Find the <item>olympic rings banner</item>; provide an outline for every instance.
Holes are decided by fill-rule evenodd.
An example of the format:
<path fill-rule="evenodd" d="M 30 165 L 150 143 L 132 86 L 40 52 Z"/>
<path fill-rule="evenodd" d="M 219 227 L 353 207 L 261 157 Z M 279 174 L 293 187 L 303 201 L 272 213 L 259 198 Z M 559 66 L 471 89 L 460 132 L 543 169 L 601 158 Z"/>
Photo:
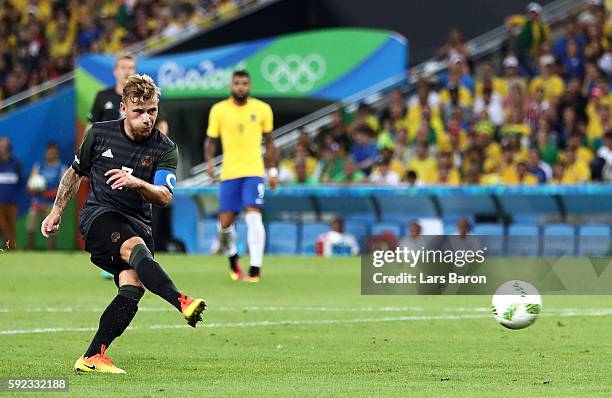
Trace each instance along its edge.
<path fill-rule="evenodd" d="M 228 95 L 228 85 L 232 72 L 237 69 L 247 69 L 252 76 L 253 96 L 268 98 L 313 98 L 339 100 L 348 97 L 377 83 L 405 72 L 407 63 L 407 42 L 401 35 L 387 31 L 364 29 L 339 28 L 298 33 L 193 52 L 154 57 L 138 60 L 138 72 L 152 76 L 161 88 L 164 100 L 203 98 L 220 98 Z M 97 91 L 114 83 L 112 72 L 115 57 L 104 55 L 88 55 L 79 58 L 76 74 L 77 102 L 77 114 L 80 121 L 84 122 Z"/>

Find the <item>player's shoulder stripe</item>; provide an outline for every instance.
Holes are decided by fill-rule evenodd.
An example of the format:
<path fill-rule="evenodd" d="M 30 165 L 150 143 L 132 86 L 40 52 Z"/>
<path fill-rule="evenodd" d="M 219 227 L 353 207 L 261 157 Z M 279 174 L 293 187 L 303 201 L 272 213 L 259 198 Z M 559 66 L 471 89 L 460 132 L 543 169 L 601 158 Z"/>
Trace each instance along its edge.
<path fill-rule="evenodd" d="M 158 130 L 158 141 L 162 143 L 162 144 L 171 148 L 172 149 L 173 149 L 177 146 L 175 142 L 174 144 L 174 141 L 166 135 L 162 133 Z"/>

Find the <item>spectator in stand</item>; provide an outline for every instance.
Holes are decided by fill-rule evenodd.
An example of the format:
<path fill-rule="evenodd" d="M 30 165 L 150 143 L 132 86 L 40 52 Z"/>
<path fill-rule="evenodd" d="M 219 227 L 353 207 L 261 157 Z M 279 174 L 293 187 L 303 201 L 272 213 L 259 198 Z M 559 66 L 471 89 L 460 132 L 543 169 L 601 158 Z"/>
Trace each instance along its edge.
<path fill-rule="evenodd" d="M 537 178 L 539 183 L 541 184 L 545 183 L 552 178 L 552 169 L 547 163 L 543 162 L 540 158 L 539 150 L 536 148 L 529 149 L 527 164 L 527 171 L 533 175 Z"/>
<path fill-rule="evenodd" d="M 46 182 L 46 186 L 44 190 L 40 191 L 33 191 L 28 188 L 28 193 L 32 196 L 31 205 L 27 217 L 26 228 L 28 240 L 28 249 L 32 250 L 34 246 L 36 232 L 40 230 L 40 226 L 42 221 L 48 214 L 53 204 L 59 185 L 61 179 L 67 168 L 60 158 L 60 150 L 58 144 L 51 142 L 47 144 L 44 161 L 35 163 L 30 174 L 30 179 L 34 176 L 42 176 Z M 49 250 L 55 250 L 56 241 L 54 236 L 50 236 L 48 240 L 48 246 Z"/>
<path fill-rule="evenodd" d="M 567 144 L 567 148 L 568 148 L 575 152 L 577 159 L 581 162 L 587 165 L 591 163 L 594 158 L 593 151 L 588 147 L 584 145 L 585 140 L 584 135 L 580 133 L 570 135 Z"/>
<path fill-rule="evenodd" d="M 407 164 L 406 169 L 414 171 L 422 183 L 429 184 L 435 182 L 438 173 L 437 170 L 437 166 L 435 158 L 429 156 L 429 151 L 427 143 L 419 143 L 416 147 L 416 157 L 414 158 Z"/>
<path fill-rule="evenodd" d="M 577 159 L 576 151 L 568 147 L 564 152 L 564 161 L 565 169 L 562 181 L 565 184 L 579 184 L 588 183 L 591 179 L 591 172 L 589 166 L 583 162 Z"/>
<path fill-rule="evenodd" d="M 492 81 L 485 81 L 483 85 L 482 94 L 477 97 L 474 105 L 473 114 L 483 119 L 488 119 L 494 126 L 498 127 L 503 124 L 504 120 L 502 97 L 494 91 Z M 486 117 L 483 117 L 483 112 L 486 112 Z"/>
<path fill-rule="evenodd" d="M 556 185 L 565 184 L 565 168 L 563 163 L 561 162 L 557 162 L 553 167 L 553 176 L 550 182 L 550 184 Z"/>
<path fill-rule="evenodd" d="M 510 93 L 510 90 L 513 85 L 518 83 L 522 87 L 524 91 L 527 86 L 527 79 L 519 75 L 519 62 L 517 58 L 513 55 L 509 55 L 504 58 L 503 62 L 504 72 L 504 76 L 500 79 L 501 81 L 496 88 L 499 92 L 503 99 L 506 99 Z"/>
<path fill-rule="evenodd" d="M 579 53 L 583 54 L 586 43 L 586 39 L 582 32 L 582 29 L 578 25 L 574 18 L 570 17 L 565 22 L 564 26 L 565 30 L 564 34 L 555 44 L 553 49 L 554 57 L 561 60 L 567 56 L 567 47 L 569 40 L 573 41 L 577 44 Z"/>
<path fill-rule="evenodd" d="M 370 182 L 376 184 L 392 185 L 396 185 L 400 183 L 401 179 L 399 174 L 394 171 L 390 169 L 390 161 L 387 159 L 381 159 L 377 164 L 369 179 Z"/>
<path fill-rule="evenodd" d="M 586 0 L 587 9 L 581 12 L 578 17 L 578 22 L 585 26 L 594 23 L 597 19 L 598 15 L 604 12 L 604 4 L 603 0 Z"/>
<path fill-rule="evenodd" d="M 360 125 L 355 127 L 355 143 L 351 149 L 351 153 L 357 166 L 366 176 L 370 174 L 372 167 L 375 163 L 378 152 L 376 145 L 372 139 L 373 131 L 368 125 Z"/>
<path fill-rule="evenodd" d="M 558 148 L 556 144 L 552 135 L 549 130 L 548 123 L 545 118 L 540 121 L 539 129 L 536 134 L 536 138 L 535 145 L 539 153 L 540 158 L 546 163 L 550 165 L 556 164 L 558 159 Z"/>
<path fill-rule="evenodd" d="M 459 172 L 453 164 L 452 157 L 449 152 L 438 152 L 438 158 L 437 167 L 438 171 L 437 178 L 435 182 L 436 184 L 445 185 L 450 185 L 454 186 L 460 184 L 461 180 Z"/>
<path fill-rule="evenodd" d="M 603 141 L 604 145 L 598 149 L 597 154 L 597 159 L 599 162 L 599 164 L 594 165 L 593 169 L 597 168 L 597 173 L 593 173 L 593 175 L 597 174 L 599 177 L 598 181 L 603 181 L 608 183 L 612 183 L 612 131 L 608 131 L 605 135 Z"/>
<path fill-rule="evenodd" d="M 527 5 L 527 16 L 521 16 L 517 15 L 506 18 L 506 27 L 510 36 L 511 46 L 516 49 L 521 65 L 525 67 L 531 76 L 535 68 L 535 61 L 540 55 L 540 50 L 541 44 L 550 39 L 550 28 L 541 18 L 542 7 L 537 2 L 532 2 Z"/>
<path fill-rule="evenodd" d="M 279 164 L 279 174 L 278 181 L 282 183 L 293 180 L 298 176 L 294 173 L 298 163 L 303 163 L 306 169 L 305 172 L 307 176 L 312 176 L 314 173 L 317 166 L 317 159 L 310 156 L 302 141 L 298 141 L 295 148 L 295 157 L 293 158 L 281 160 Z"/>
<path fill-rule="evenodd" d="M 16 249 L 17 204 L 17 198 L 22 185 L 22 171 L 20 163 L 11 153 L 11 144 L 8 137 L 0 137 L 0 234 L 3 239 L 0 249 Z"/>
<path fill-rule="evenodd" d="M 317 255 L 322 255 L 326 257 L 338 256 L 359 255 L 359 246 L 355 237 L 351 234 L 345 232 L 344 227 L 344 220 L 340 217 L 336 217 L 331 222 L 329 231 L 319 236 L 316 243 L 317 251 Z"/>
<path fill-rule="evenodd" d="M 575 77 L 581 79 L 583 79 L 585 71 L 584 70 L 584 56 L 578 44 L 574 39 L 567 40 L 567 47 L 564 55 L 559 60 L 563 69 L 562 75 L 565 81 Z"/>
<path fill-rule="evenodd" d="M 537 89 L 541 87 L 544 91 L 544 99 L 552 103 L 556 103 L 557 101 L 562 95 L 565 89 L 564 83 L 560 76 L 554 72 L 555 59 L 550 55 L 543 55 L 540 59 L 540 75 L 533 78 L 529 85 L 529 91 L 530 95 L 534 95 Z"/>
<path fill-rule="evenodd" d="M 611 115 L 611 111 L 610 107 L 612 104 L 606 101 L 594 100 L 592 104 L 596 106 L 596 112 L 592 112 L 592 108 L 587 107 L 587 113 L 590 113 L 589 117 L 589 121 L 586 127 L 587 140 L 591 146 L 595 147 L 598 140 L 600 140 L 603 135 L 604 131 L 608 131 L 610 129 Z"/>
<path fill-rule="evenodd" d="M 521 161 L 516 164 L 514 169 L 504 175 L 503 183 L 509 185 L 537 185 L 539 182 L 538 178 L 533 174 L 529 173 L 528 168 L 526 162 Z"/>
<path fill-rule="evenodd" d="M 363 103 L 358 106 L 357 115 L 355 119 L 351 124 L 350 130 L 355 130 L 364 125 L 368 126 L 373 132 L 373 135 L 377 135 L 380 129 L 380 124 L 378 119 L 372 110 L 371 107 L 364 103 Z"/>
<path fill-rule="evenodd" d="M 328 147 L 323 147 L 321 150 L 321 159 L 314 174 L 315 181 L 316 180 L 323 183 L 327 183 L 335 181 L 343 177 L 344 169 L 344 161 L 340 152 L 341 148 L 339 144 L 334 142 Z"/>
<path fill-rule="evenodd" d="M 97 26 L 96 26 L 94 21 L 93 16 L 88 13 L 84 15 L 80 21 L 80 25 L 79 32 L 77 36 L 77 42 L 78 48 L 80 52 L 85 53 L 90 51 L 93 44 L 100 38 L 101 34 L 101 29 Z"/>
<path fill-rule="evenodd" d="M 404 107 L 405 109 L 406 103 L 401 88 L 395 88 L 389 92 L 388 96 L 389 100 L 389 105 L 384 108 L 380 114 L 379 119 L 383 121 L 391 118 L 390 113 L 390 107 L 395 106 Z"/>
<path fill-rule="evenodd" d="M 412 187 L 416 187 L 424 185 L 421 180 L 418 179 L 417 173 L 413 170 L 408 170 L 404 175 L 404 177 L 402 181 L 406 183 L 410 186 Z"/>
<path fill-rule="evenodd" d="M 299 134 L 298 144 L 302 146 L 302 147 L 306 149 L 307 156 L 314 158 L 318 157 L 319 149 L 311 139 L 309 133 L 303 130 Z"/>
<path fill-rule="evenodd" d="M 309 186 L 316 185 L 319 183 L 312 176 L 307 173 L 307 168 L 306 164 L 303 160 L 299 160 L 295 162 L 294 166 L 293 177 L 287 182 L 291 185 L 296 185 Z"/>
<path fill-rule="evenodd" d="M 459 29 L 453 28 L 449 31 L 449 35 L 447 41 L 442 48 L 438 49 L 438 57 L 441 59 L 450 59 L 454 55 L 458 55 L 462 57 L 467 61 L 469 61 L 470 54 L 469 49 L 466 42 L 464 41 L 462 33 Z M 468 69 L 465 73 L 469 73 Z"/>
<path fill-rule="evenodd" d="M 439 74 L 438 78 L 439 82 L 442 87 L 457 86 L 465 87 L 470 93 L 473 93 L 475 88 L 473 78 L 469 73 L 469 69 L 466 65 L 466 61 L 463 55 L 457 54 L 452 54 L 448 59 L 448 70 Z"/>
<path fill-rule="evenodd" d="M 420 115 L 422 108 L 427 106 L 433 109 L 439 107 L 439 94 L 431 88 L 431 83 L 425 79 L 420 79 L 416 85 L 416 93 L 411 96 L 408 101 L 408 107 L 409 119 L 413 115 Z"/>
<path fill-rule="evenodd" d="M 367 179 L 365 174 L 358 168 L 356 163 L 350 155 L 344 161 L 343 169 L 343 173 L 337 175 L 335 179 L 332 180 L 332 182 L 337 183 L 348 184 L 361 183 L 366 182 Z"/>

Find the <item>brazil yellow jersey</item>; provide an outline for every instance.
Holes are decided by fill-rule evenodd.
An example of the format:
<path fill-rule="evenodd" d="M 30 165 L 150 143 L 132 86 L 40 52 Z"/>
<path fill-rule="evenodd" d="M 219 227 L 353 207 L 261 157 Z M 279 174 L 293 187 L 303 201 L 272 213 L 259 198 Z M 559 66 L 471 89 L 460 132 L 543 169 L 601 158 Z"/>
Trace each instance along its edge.
<path fill-rule="evenodd" d="M 226 180 L 244 177 L 264 176 L 264 166 L 261 148 L 263 134 L 271 132 L 273 128 L 273 116 L 271 108 L 267 103 L 254 98 L 248 98 L 247 103 L 241 106 L 236 105 L 231 97 L 215 104 L 210 111 L 207 135 L 212 138 L 220 138 L 223 149 L 223 160 L 220 180 Z"/>

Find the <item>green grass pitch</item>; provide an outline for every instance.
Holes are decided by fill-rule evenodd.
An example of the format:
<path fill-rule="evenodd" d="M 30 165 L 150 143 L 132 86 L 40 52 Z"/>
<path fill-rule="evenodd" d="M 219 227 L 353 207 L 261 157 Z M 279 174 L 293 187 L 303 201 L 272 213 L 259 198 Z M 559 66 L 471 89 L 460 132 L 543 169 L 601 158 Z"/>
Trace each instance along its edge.
<path fill-rule="evenodd" d="M 196 397 L 307 396 L 417 396 L 421 397 L 460 396 L 612 396 L 612 297 L 544 296 L 543 316 L 532 327 L 518 331 L 506 330 L 496 324 L 489 312 L 490 297 L 384 296 L 368 297 L 360 295 L 358 258 L 327 259 L 300 257 L 267 257 L 261 283 L 252 285 L 230 281 L 224 257 L 161 255 L 157 257 L 179 288 L 191 295 L 202 295 L 209 305 L 204 324 L 193 330 L 186 325 L 180 314 L 159 298 L 147 292 L 132 326 L 107 350 L 114 362 L 129 373 L 125 375 L 73 375 L 72 364 L 87 348 L 102 310 L 117 292 L 112 282 L 104 280 L 85 254 L 0 253 L 0 377 L 69 377 L 71 391 L 64 396 Z"/>

